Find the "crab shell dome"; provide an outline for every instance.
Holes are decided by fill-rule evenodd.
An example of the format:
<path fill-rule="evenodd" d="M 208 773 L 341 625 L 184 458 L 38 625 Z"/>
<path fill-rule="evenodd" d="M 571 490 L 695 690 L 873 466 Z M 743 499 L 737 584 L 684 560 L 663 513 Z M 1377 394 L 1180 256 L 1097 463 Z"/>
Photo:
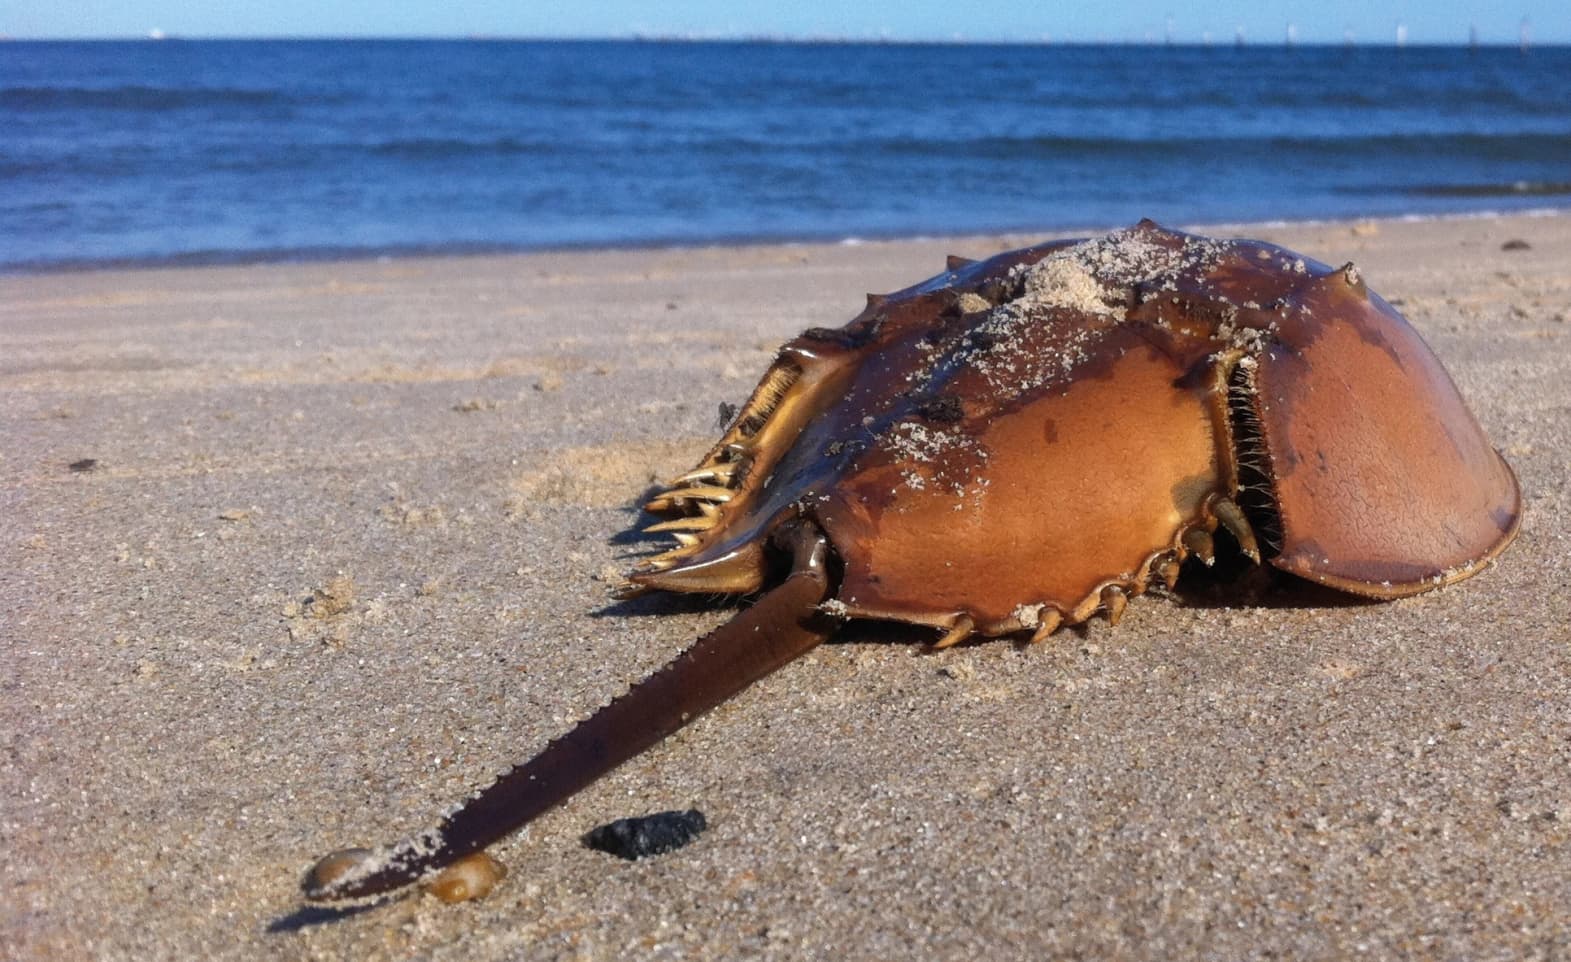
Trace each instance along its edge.
<path fill-rule="evenodd" d="M 1399 313 L 1367 290 L 1353 267 L 1333 268 L 1271 244 L 1189 236 L 1146 222 L 1099 239 L 1052 242 L 975 262 L 951 260 L 950 270 L 914 287 L 878 298 L 841 330 L 812 329 L 786 344 L 748 403 L 710 454 L 647 505 L 681 543 L 629 574 L 637 585 L 683 591 L 752 592 L 766 584 L 768 534 L 787 518 L 806 516 L 825 531 L 842 565 L 835 609 L 842 614 L 999 634 L 1117 613 L 1156 576 L 1170 581 L 1188 553 L 1207 554 L 1219 523 L 1280 569 L 1326 585 L 1376 598 L 1400 598 L 1466 577 L 1507 545 L 1519 524 L 1520 498 L 1514 474 L 1490 444 L 1435 356 Z"/>

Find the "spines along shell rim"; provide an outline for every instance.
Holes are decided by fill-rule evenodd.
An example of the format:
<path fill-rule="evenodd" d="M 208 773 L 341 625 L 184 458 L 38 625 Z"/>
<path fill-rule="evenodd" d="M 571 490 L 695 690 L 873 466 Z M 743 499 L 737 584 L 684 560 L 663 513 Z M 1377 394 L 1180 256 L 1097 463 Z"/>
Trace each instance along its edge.
<path fill-rule="evenodd" d="M 1031 632 L 1030 641 L 1038 644 L 1059 628 L 1087 623 L 1100 613 L 1116 626 L 1126 609 L 1128 600 L 1148 592 L 1153 577 L 1170 590 L 1176 582 L 1181 564 L 1192 555 L 1209 566 L 1214 560 L 1214 542 L 1211 535 L 1219 526 L 1225 527 L 1218 515 L 1219 506 L 1236 504 L 1224 494 L 1217 493 L 1208 498 L 1197 518 L 1179 527 L 1169 546 L 1150 553 L 1132 572 L 1100 582 L 1078 602 L 1066 608 L 1051 602 L 1024 602 L 1017 606 L 1008 618 L 992 622 L 978 621 L 966 612 L 956 612 L 918 621 L 908 612 L 896 612 L 849 604 L 837 599 L 826 604 L 836 617 L 904 622 L 934 628 L 944 633 L 932 646 L 936 650 L 952 647 L 974 637 L 995 638 Z M 1198 554 L 1189 546 L 1198 534 L 1211 549 L 1207 554 Z M 1223 513 L 1233 509 L 1221 507 Z"/>

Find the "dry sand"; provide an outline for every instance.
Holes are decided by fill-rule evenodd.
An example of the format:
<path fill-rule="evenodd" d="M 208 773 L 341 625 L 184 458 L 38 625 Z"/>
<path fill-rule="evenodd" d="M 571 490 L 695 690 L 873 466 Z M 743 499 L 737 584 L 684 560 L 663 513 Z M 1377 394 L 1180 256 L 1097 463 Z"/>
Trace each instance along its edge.
<path fill-rule="evenodd" d="M 610 605 L 607 573 L 627 567 L 636 494 L 693 462 L 715 435 L 718 405 L 743 400 L 780 340 L 809 325 L 839 325 L 860 307 L 863 291 L 898 288 L 937 271 L 946 251 L 979 256 L 1030 238 L 675 250 L 76 273 L 0 278 L 0 629 L 5 697 L 0 706 L 0 956 L 19 959 L 1212 958 L 1565 958 L 1571 940 L 1571 217 L 1219 228 L 1277 241 L 1334 264 L 1351 258 L 1427 337 L 1521 477 L 1527 512 L 1519 542 L 1490 570 L 1456 587 L 1394 604 L 1327 607 L 1289 595 L 1273 607 L 1137 598 L 1118 629 L 1099 622 L 1030 650 L 1002 640 L 929 655 L 920 629 L 858 630 L 766 681 L 499 847 L 513 874 L 488 900 L 453 908 L 421 896 L 345 917 L 299 910 L 299 875 L 327 849 L 400 837 L 677 651 L 727 612 L 693 602 Z M 694 805 L 713 827 L 692 847 L 629 864 L 580 847 L 579 833 L 612 818 Z"/>

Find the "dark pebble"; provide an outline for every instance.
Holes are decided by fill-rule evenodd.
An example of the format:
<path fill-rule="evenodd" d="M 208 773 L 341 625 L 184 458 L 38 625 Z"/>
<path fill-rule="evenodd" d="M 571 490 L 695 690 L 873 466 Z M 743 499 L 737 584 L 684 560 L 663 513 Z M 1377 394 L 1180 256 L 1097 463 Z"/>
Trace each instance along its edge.
<path fill-rule="evenodd" d="M 98 463 L 97 459 L 91 458 L 86 458 L 70 463 L 68 467 L 70 471 L 79 473 L 92 471 L 96 469 Z"/>
<path fill-rule="evenodd" d="M 667 811 L 643 817 L 620 819 L 593 829 L 582 837 L 587 847 L 629 860 L 657 855 L 683 847 L 694 839 L 708 827 L 704 815 L 695 808 L 685 811 Z"/>
<path fill-rule="evenodd" d="M 1505 242 L 1501 245 L 1501 250 L 1508 251 L 1528 250 L 1532 247 L 1527 241 L 1519 239 L 1512 239 Z"/>

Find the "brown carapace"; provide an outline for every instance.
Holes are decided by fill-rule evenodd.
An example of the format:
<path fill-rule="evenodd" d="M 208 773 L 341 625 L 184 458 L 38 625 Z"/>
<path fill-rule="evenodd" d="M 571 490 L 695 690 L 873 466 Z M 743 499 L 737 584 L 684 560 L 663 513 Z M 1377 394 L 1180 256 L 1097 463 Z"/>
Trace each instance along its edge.
<path fill-rule="evenodd" d="M 1212 562 L 1217 528 L 1248 558 L 1336 589 L 1383 600 L 1411 595 L 1467 578 L 1504 549 L 1519 528 L 1520 497 L 1514 473 L 1492 447 L 1435 356 L 1401 316 L 1367 288 L 1352 264 L 1336 269 L 1267 243 L 1212 239 L 1170 231 L 1147 221 L 1099 239 L 1052 242 L 974 262 L 952 258 L 946 272 L 904 291 L 876 297 L 844 328 L 810 330 L 788 343 L 714 449 L 646 506 L 679 544 L 633 569 L 631 589 L 766 595 L 655 674 L 469 800 L 433 830 L 380 852 L 345 850 L 320 861 L 304 882 L 308 899 L 365 899 L 466 869 L 477 853 L 704 711 L 825 640 L 846 617 L 892 620 L 936 628 L 938 648 L 978 635 L 1041 638 L 1101 613 L 1114 623 L 1155 578 L 1171 587 L 1186 557 Z"/>

